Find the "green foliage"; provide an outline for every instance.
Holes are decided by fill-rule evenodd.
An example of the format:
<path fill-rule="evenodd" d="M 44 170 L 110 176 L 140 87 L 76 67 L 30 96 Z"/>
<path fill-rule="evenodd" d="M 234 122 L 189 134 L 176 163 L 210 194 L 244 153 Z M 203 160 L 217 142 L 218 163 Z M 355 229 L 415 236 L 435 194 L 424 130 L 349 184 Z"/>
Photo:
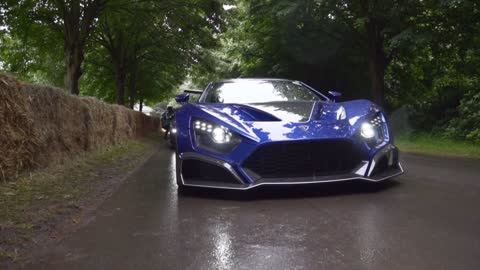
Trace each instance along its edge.
<path fill-rule="evenodd" d="M 243 76 L 240 69 L 244 64 L 241 62 L 242 54 L 239 50 L 247 39 L 244 27 L 245 23 L 243 20 L 243 6 L 240 1 L 234 8 L 224 12 L 222 18 L 222 29 L 228 29 L 225 31 L 221 31 L 215 34 L 215 45 L 209 48 L 202 48 L 196 56 L 195 64 L 190 68 L 187 80 L 187 85 L 192 88 L 203 89 L 209 82 L 220 79 L 234 78 Z"/>
<path fill-rule="evenodd" d="M 11 20 L 7 20 L 7 18 L 18 15 L 19 10 L 15 10 L 16 12 L 9 13 L 9 17 L 5 16 L 4 19 L 3 32 L 0 36 L 0 58 L 3 70 L 16 75 L 21 79 L 26 81 L 63 87 L 65 73 L 62 37 L 57 32 L 53 32 L 47 25 L 34 23 L 27 20 L 25 16 Z"/>
<path fill-rule="evenodd" d="M 380 42 L 386 60 L 385 80 L 386 108 L 391 111 L 406 106 L 411 114 L 410 125 L 419 131 L 475 141 L 475 127 L 479 127 L 480 123 L 473 115 L 465 116 L 467 100 L 473 99 L 480 90 L 476 85 L 480 78 L 480 19 L 480 9 L 478 1 L 378 1 L 364 0 L 360 1 L 308 0 L 293 1 L 281 0 L 275 1 L 258 0 L 254 1 L 237 1 L 237 7 L 227 12 L 228 31 L 221 36 L 223 48 L 209 53 L 208 65 L 200 70 L 203 82 L 213 78 L 232 77 L 282 77 L 302 80 L 322 91 L 334 89 L 343 92 L 345 99 L 356 98 L 370 98 L 371 78 L 369 68 L 371 42 Z M 372 24 L 378 32 L 372 41 Z M 460 119 L 469 123 L 461 123 Z"/>
<path fill-rule="evenodd" d="M 118 101 L 119 95 L 129 98 L 131 103 L 145 102 L 151 104 L 170 97 L 183 84 L 202 89 L 209 81 L 234 77 L 281 77 L 301 80 L 322 91 L 335 90 L 343 92 L 345 99 L 358 98 L 376 98 L 373 89 L 383 85 L 385 108 L 391 111 L 407 106 L 411 115 L 411 125 L 419 131 L 465 140 L 478 142 L 478 116 L 474 101 L 478 100 L 480 71 L 480 2 L 472 0 L 415 1 L 331 0 L 271 0 L 233 0 L 234 8 L 224 11 L 222 5 L 223 1 L 209 0 L 182 0 L 150 1 L 109 0 L 99 19 L 95 21 L 93 37 L 86 45 L 85 53 L 84 74 L 81 80 L 81 94 L 93 95 L 112 102 Z M 16 74 L 26 80 L 62 86 L 65 69 L 61 52 L 63 48 L 63 37 L 50 21 L 60 18 L 51 12 L 51 6 L 44 5 L 31 12 L 38 1 L 20 1 L 7 0 L 0 3 L 0 47 L 0 59 L 4 70 Z M 118 94 L 118 89 L 123 87 L 125 94 Z M 40 3 L 54 3 L 49 0 Z"/>
<path fill-rule="evenodd" d="M 446 126 L 444 134 L 448 137 L 463 140 L 468 140 L 478 144 L 480 144 L 480 81 L 470 81 L 467 87 L 471 87 L 462 99 L 458 108 L 458 115 L 451 119 Z"/>
<path fill-rule="evenodd" d="M 114 97 L 118 102 L 123 103 L 122 97 L 128 96 L 130 106 L 139 101 L 151 104 L 170 96 L 182 82 L 187 74 L 188 68 L 202 57 L 202 51 L 214 46 L 216 42 L 213 36 L 222 26 L 220 15 L 221 6 L 215 1 L 206 0 L 202 1 L 156 1 L 137 2 L 118 0 L 113 2 L 100 19 L 98 28 L 95 34 L 96 42 L 87 56 L 87 62 L 91 63 L 86 77 L 93 77 L 82 89 L 83 93 L 95 94 L 111 101 Z M 116 90 L 116 94 L 112 96 L 111 91 L 113 85 Z M 95 79 L 97 74 L 102 74 L 101 78 Z"/>
<path fill-rule="evenodd" d="M 65 87 L 64 80 L 68 73 L 66 51 L 70 47 L 75 48 L 68 39 L 78 33 L 79 46 L 81 53 L 76 56 L 75 63 L 82 62 L 84 56 L 86 61 L 81 64 L 83 70 L 80 87 L 81 94 L 95 96 L 110 102 L 119 102 L 118 96 L 130 98 L 130 105 L 138 102 L 151 104 L 170 96 L 186 78 L 190 67 L 206 58 L 205 52 L 219 44 L 215 36 L 223 30 L 222 4 L 215 0 L 189 0 L 145 1 L 116 0 L 74 1 L 30 0 L 20 1 L 7 0 L 0 3 L 0 64 L 0 69 L 16 75 L 26 81 Z M 80 18 L 74 16 L 79 2 Z M 98 19 L 93 19 L 92 25 L 87 22 L 99 15 Z"/>
<path fill-rule="evenodd" d="M 235 9 L 229 11 L 227 20 L 229 27 L 227 33 L 222 36 L 223 48 L 217 52 L 222 56 L 216 66 L 226 66 L 219 71 L 213 70 L 218 76 L 231 75 L 243 77 L 282 77 L 302 80 L 320 90 L 336 90 L 344 92 L 344 98 L 361 98 L 368 97 L 371 84 L 369 76 L 368 34 L 366 30 L 368 24 L 375 18 L 384 29 L 385 51 L 391 57 L 408 43 L 412 43 L 412 32 L 407 24 L 412 16 L 417 14 L 421 6 L 417 1 L 409 1 L 404 5 L 400 5 L 393 1 L 383 1 L 371 6 L 371 14 L 363 14 L 361 6 L 355 1 L 316 1 L 312 0 L 290 1 L 284 0 L 276 1 L 259 0 L 255 1 L 238 1 Z"/>
<path fill-rule="evenodd" d="M 416 45 L 402 51 L 398 58 L 390 67 L 388 78 L 392 90 L 389 100 L 393 107 L 399 107 L 409 103 L 412 113 L 411 122 L 417 130 L 457 139 L 466 140 L 478 143 L 478 137 L 475 133 L 480 124 L 479 117 L 474 113 L 474 108 L 468 101 L 474 99 L 480 91 L 478 85 L 480 78 L 479 68 L 480 64 L 479 50 L 480 46 L 480 23 L 476 18 L 480 15 L 478 5 L 472 1 L 446 1 L 441 6 L 429 6 L 418 19 L 421 23 L 414 29 L 417 39 Z"/>
<path fill-rule="evenodd" d="M 111 103 L 115 103 L 116 99 L 115 87 L 114 68 L 111 62 L 107 51 L 103 48 L 95 44 L 90 46 L 87 50 L 85 57 L 85 64 L 84 68 L 85 72 L 80 81 L 80 91 L 81 95 L 90 96 L 94 96 Z"/>
<path fill-rule="evenodd" d="M 105 7 L 105 4 L 110 0 L 70 0 L 66 1 L 44 0 L 27 0 L 19 1 L 7 0 L 2 3 L 2 10 L 5 15 L 4 23 L 7 27 L 8 35 L 15 40 L 21 40 L 27 47 L 35 47 L 36 51 L 34 58 L 40 54 L 59 54 L 59 51 L 55 51 L 60 43 L 62 45 L 63 57 L 65 73 L 65 87 L 69 93 L 79 95 L 78 81 L 82 75 L 82 66 L 84 58 L 84 51 L 85 45 L 92 31 L 95 27 L 97 19 Z M 20 64 L 31 70 L 35 74 L 37 66 L 28 67 L 29 61 L 22 64 L 20 60 Z M 48 47 L 44 46 L 44 39 L 47 39 Z M 47 78 L 52 73 L 46 72 Z M 34 41 L 30 43 L 26 42 L 29 39 Z M 11 71 L 16 72 L 15 68 Z M 52 40 L 51 36 L 55 36 Z"/>

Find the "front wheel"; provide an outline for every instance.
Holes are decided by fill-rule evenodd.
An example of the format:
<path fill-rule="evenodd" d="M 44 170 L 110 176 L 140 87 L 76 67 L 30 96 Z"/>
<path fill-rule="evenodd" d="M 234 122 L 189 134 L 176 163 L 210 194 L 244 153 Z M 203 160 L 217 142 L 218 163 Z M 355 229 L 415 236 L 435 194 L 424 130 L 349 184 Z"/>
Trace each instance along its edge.
<path fill-rule="evenodd" d="M 177 185 L 177 193 L 180 194 L 189 194 L 191 191 L 191 187 L 190 187 L 183 185 Z"/>
<path fill-rule="evenodd" d="M 180 164 L 181 161 L 178 155 L 178 153 L 175 153 L 176 158 L 175 158 L 176 176 L 176 182 L 179 189 L 184 186 L 181 180 L 181 174 L 180 169 L 181 171 Z"/>
<path fill-rule="evenodd" d="M 165 136 L 165 140 L 167 144 L 170 149 L 175 149 L 175 143 L 174 138 L 171 132 L 168 130 L 166 135 Z"/>

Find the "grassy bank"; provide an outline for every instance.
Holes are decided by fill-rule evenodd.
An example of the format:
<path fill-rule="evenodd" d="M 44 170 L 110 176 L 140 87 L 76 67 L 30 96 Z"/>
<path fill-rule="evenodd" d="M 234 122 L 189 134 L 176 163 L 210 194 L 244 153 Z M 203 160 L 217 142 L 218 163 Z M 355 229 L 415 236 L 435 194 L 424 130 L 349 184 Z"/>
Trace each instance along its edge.
<path fill-rule="evenodd" d="M 120 183 L 124 176 L 145 161 L 153 152 L 159 139 L 151 137 L 145 139 L 133 140 L 121 145 L 105 147 L 93 152 L 82 155 L 67 162 L 21 176 L 16 181 L 0 183 L 0 269 L 3 262 L 13 262 L 29 251 L 42 236 L 48 240 L 53 234 L 57 234 L 54 238 L 61 238 L 58 231 L 59 227 L 63 227 L 81 222 L 82 215 L 88 210 L 100 204 L 103 199 L 109 196 Z"/>
<path fill-rule="evenodd" d="M 432 154 L 436 155 L 459 156 L 476 158 L 480 158 L 480 145 L 475 145 L 471 143 L 457 141 L 429 135 L 416 135 L 414 136 L 400 136 L 395 139 L 396 144 L 402 151 Z"/>

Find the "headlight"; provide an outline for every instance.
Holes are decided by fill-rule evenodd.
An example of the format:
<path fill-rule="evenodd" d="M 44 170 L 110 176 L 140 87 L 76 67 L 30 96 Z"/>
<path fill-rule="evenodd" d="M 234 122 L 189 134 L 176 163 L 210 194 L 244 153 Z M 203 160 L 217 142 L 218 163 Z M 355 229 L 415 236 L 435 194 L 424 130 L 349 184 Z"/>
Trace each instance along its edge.
<path fill-rule="evenodd" d="M 375 130 L 373 126 L 370 123 L 366 122 L 361 124 L 361 134 L 364 138 L 369 139 L 373 138 L 375 135 Z"/>
<path fill-rule="evenodd" d="M 214 127 L 212 131 L 212 138 L 214 142 L 221 144 L 228 143 L 231 141 L 232 133 L 227 129 L 223 127 Z"/>
<path fill-rule="evenodd" d="M 231 152 L 241 141 L 240 137 L 226 127 L 203 120 L 199 119 L 193 119 L 193 127 L 195 138 L 195 142 L 198 147 L 208 150 L 212 152 L 224 154 Z"/>
<path fill-rule="evenodd" d="M 373 147 L 380 144 L 386 140 L 388 140 L 388 129 L 386 126 L 386 122 L 384 117 L 381 113 L 377 113 L 374 117 L 367 121 L 361 124 L 360 129 L 360 135 L 365 139 L 366 139 L 368 144 Z"/>

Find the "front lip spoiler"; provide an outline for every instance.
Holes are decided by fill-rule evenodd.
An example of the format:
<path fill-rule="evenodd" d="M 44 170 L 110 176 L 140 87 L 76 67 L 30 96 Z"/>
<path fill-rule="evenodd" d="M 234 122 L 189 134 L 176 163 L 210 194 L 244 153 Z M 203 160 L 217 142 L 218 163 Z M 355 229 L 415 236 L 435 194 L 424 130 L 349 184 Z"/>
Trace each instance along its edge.
<path fill-rule="evenodd" d="M 273 186 L 296 185 L 305 185 L 312 184 L 329 183 L 349 181 L 355 180 L 359 180 L 371 182 L 380 182 L 396 176 L 400 175 L 404 173 L 404 171 L 400 163 L 398 165 L 400 171 L 396 173 L 383 178 L 379 179 L 378 180 L 364 177 L 358 177 L 342 178 L 325 180 L 317 181 L 309 181 L 299 182 L 295 181 L 289 182 L 263 182 L 254 184 L 247 186 L 234 187 L 230 186 L 208 185 L 186 184 L 184 183 L 185 186 L 197 187 L 202 188 L 225 189 L 232 190 L 247 190 L 262 186 Z"/>
<path fill-rule="evenodd" d="M 403 167 L 399 161 L 398 168 L 392 173 L 384 177 L 376 179 L 357 175 L 350 175 L 336 178 L 332 176 L 334 178 L 323 177 L 322 180 L 289 181 L 288 180 L 280 181 L 263 182 L 261 181 L 248 185 L 244 182 L 234 169 L 230 166 L 226 166 L 228 163 L 196 153 L 182 153 L 180 156 L 181 163 L 185 159 L 194 159 L 203 160 L 222 167 L 228 170 L 239 181 L 239 185 L 224 185 L 220 184 L 216 185 L 204 184 L 197 184 L 185 183 L 181 171 L 179 175 L 180 176 L 182 185 L 189 187 L 220 189 L 235 190 L 247 190 L 262 186 L 273 186 L 296 185 L 302 185 L 326 183 L 340 182 L 356 180 L 359 180 L 371 182 L 380 182 L 404 173 Z"/>

